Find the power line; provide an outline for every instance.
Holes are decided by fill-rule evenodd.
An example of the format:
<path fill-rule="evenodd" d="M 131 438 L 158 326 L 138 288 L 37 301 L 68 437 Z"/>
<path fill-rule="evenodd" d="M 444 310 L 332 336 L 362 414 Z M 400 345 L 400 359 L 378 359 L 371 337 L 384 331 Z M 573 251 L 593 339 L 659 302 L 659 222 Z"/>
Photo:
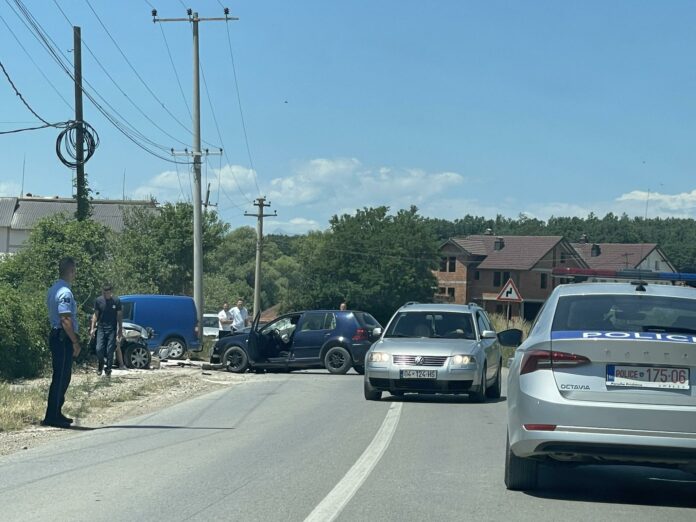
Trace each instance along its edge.
<path fill-rule="evenodd" d="M 0 67 L 7 80 L 11 86 L 15 93 L 19 98 L 25 107 L 39 120 L 46 126 L 54 126 L 50 123 L 37 114 L 24 98 L 20 92 L 15 85 L 1 61 L 0 62 Z"/>
<path fill-rule="evenodd" d="M 240 119 L 243 131 L 244 138 L 249 161 L 254 176 L 254 180 L 258 193 L 261 193 L 258 183 L 256 172 L 250 148 L 243 110 L 237 76 L 236 68 L 233 51 L 232 49 L 229 25 L 226 25 L 228 46 L 230 54 L 234 81 L 240 116 Z M 222 4 L 218 1 L 222 7 Z"/>
<path fill-rule="evenodd" d="M 17 36 L 3 16 L 0 13 L 0 19 L 11 34 L 19 46 L 21 48 L 32 63 L 46 81 L 73 113 L 74 112 L 74 108 L 62 94 L 58 89 L 50 80 L 43 70 L 36 62 L 33 58 L 31 54 L 22 43 Z"/>
<path fill-rule="evenodd" d="M 31 13 L 21 0 L 13 0 L 19 12 L 11 5 L 9 0 L 4 0 L 18 18 L 34 37 L 44 48 L 64 72 L 75 82 L 74 74 L 65 62 L 71 63 L 41 25 Z M 170 163 L 178 162 L 156 152 L 139 142 L 137 138 L 150 143 L 157 148 L 164 148 L 150 140 L 125 120 L 121 122 L 118 118 L 107 111 L 94 97 L 90 92 L 83 87 L 83 92 L 105 118 L 128 139 L 141 149 L 153 156 Z M 85 81 L 95 92 L 98 97 L 117 114 L 119 113 L 93 88 L 89 82 Z"/>
<path fill-rule="evenodd" d="M 175 121 L 185 130 L 190 133 L 191 129 L 184 124 L 170 111 L 149 86 L 136 69 L 126 55 L 120 46 L 106 26 L 93 7 L 89 0 L 84 0 L 104 30 L 123 58 L 136 76 L 150 94 L 172 118 Z M 216 145 L 208 144 L 212 146 Z"/>
<path fill-rule="evenodd" d="M 215 127 L 220 141 L 223 142 L 223 141 L 219 125 L 215 114 L 216 114 L 214 109 L 208 88 L 203 66 L 201 61 L 200 66 L 201 74 L 205 91 L 211 111 Z M 243 190 L 239 184 L 235 176 L 232 177 L 238 190 L 243 197 L 251 203 L 251 199 Z M 226 147 L 222 149 L 228 164 L 231 166 L 231 162 L 227 153 L 227 149 Z"/>
<path fill-rule="evenodd" d="M 162 24 L 159 24 L 159 26 L 165 45 L 170 62 L 176 79 L 182 99 L 190 117 L 192 117 L 191 109 L 190 108 L 185 95 L 183 89 L 176 67 L 173 58 Z"/>
<path fill-rule="evenodd" d="M 97 64 L 123 96 L 127 99 L 140 114 L 155 127 L 171 139 L 185 146 L 189 146 L 189 144 L 178 139 L 160 126 L 127 94 L 104 66 L 88 44 L 82 38 L 82 42 Z M 73 27 L 74 25 L 70 19 L 58 3 L 57 0 L 52 0 L 70 26 Z M 165 146 L 161 145 L 162 150 L 166 150 Z"/>

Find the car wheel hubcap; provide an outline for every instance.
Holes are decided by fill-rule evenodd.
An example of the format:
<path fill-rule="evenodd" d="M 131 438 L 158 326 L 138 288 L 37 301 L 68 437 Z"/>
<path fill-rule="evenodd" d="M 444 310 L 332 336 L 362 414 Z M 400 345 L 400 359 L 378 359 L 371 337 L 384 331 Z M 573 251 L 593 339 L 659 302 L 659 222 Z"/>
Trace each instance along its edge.
<path fill-rule="evenodd" d="M 178 342 L 173 342 L 168 344 L 169 352 L 169 356 L 172 357 L 177 357 L 183 354 L 183 346 Z"/>
<path fill-rule="evenodd" d="M 234 352 L 228 356 L 227 363 L 228 366 L 235 369 L 241 367 L 242 361 L 242 357 L 240 353 Z"/>
<path fill-rule="evenodd" d="M 134 368 L 144 368 L 147 363 L 147 355 L 144 348 L 139 348 L 133 351 L 131 358 L 131 363 Z"/>
<path fill-rule="evenodd" d="M 329 362 L 332 368 L 341 368 L 343 365 L 345 361 L 345 357 L 341 353 L 337 352 L 336 353 L 332 353 L 329 359 Z"/>

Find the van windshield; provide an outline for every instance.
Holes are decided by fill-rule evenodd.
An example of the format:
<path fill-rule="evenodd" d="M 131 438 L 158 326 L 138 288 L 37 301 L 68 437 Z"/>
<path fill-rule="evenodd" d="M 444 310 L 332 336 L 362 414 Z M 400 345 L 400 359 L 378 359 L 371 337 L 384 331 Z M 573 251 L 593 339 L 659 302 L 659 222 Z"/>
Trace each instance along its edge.
<path fill-rule="evenodd" d="M 123 319 L 127 321 L 132 321 L 133 319 L 133 315 L 134 303 L 130 302 L 122 302 L 122 309 Z"/>
<path fill-rule="evenodd" d="M 669 332 L 696 333 L 696 299 L 690 299 L 660 296 L 632 295 L 586 295 L 584 296 L 566 296 L 559 299 L 552 326 L 552 331 L 597 331 L 642 332 Z"/>

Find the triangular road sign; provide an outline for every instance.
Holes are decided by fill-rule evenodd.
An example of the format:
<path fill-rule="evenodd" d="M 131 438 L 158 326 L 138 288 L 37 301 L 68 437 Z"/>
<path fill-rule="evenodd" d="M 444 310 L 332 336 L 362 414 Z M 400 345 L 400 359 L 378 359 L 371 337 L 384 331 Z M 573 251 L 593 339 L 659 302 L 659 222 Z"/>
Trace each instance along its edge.
<path fill-rule="evenodd" d="M 522 302 L 523 300 L 521 295 L 519 291 L 514 283 L 512 279 L 509 279 L 500 292 L 496 299 L 497 301 L 514 302 Z"/>

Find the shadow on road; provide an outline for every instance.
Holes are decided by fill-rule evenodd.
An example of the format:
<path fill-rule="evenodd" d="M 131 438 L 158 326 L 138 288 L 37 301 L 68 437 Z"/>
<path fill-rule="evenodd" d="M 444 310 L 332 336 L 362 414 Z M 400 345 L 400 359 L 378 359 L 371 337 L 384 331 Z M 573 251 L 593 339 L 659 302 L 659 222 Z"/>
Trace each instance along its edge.
<path fill-rule="evenodd" d="M 487 399 L 485 403 L 478 403 L 474 402 L 466 395 L 444 395 L 422 394 L 407 394 L 402 397 L 399 397 L 388 395 L 382 399 L 383 402 L 428 403 L 460 403 L 478 405 L 493 404 L 507 401 L 505 396 L 497 399 Z"/>
<path fill-rule="evenodd" d="M 93 429 L 155 429 L 178 430 L 209 430 L 213 431 L 220 430 L 234 430 L 234 427 L 211 427 L 189 426 L 156 425 L 114 425 L 112 426 L 105 426 L 97 428 L 90 428 Z"/>
<path fill-rule="evenodd" d="M 537 498 L 576 502 L 585 502 L 675 507 L 696 507 L 696 476 L 676 470 L 627 466 L 545 466 L 540 466 L 539 489 L 526 494 Z"/>

